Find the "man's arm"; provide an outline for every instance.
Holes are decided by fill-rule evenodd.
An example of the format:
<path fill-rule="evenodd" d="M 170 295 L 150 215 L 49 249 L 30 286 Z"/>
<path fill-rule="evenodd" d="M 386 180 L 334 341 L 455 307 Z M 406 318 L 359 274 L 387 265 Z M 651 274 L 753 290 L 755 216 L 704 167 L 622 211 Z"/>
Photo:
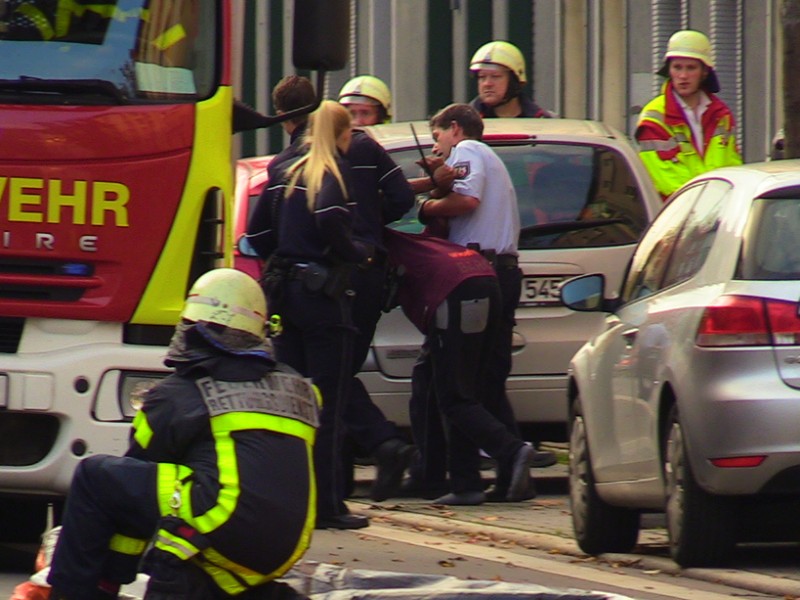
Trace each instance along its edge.
<path fill-rule="evenodd" d="M 441 199 L 430 199 L 425 201 L 420 207 L 420 214 L 426 218 L 441 217 L 453 217 L 469 213 L 477 209 L 479 202 L 478 198 L 461 194 L 457 192 L 451 191 Z"/>
<path fill-rule="evenodd" d="M 399 220 L 415 203 L 415 194 L 405 177 L 401 169 L 386 151 L 375 142 L 378 149 L 378 157 L 377 164 L 380 189 L 383 193 L 383 212 L 384 223 L 389 223 Z"/>

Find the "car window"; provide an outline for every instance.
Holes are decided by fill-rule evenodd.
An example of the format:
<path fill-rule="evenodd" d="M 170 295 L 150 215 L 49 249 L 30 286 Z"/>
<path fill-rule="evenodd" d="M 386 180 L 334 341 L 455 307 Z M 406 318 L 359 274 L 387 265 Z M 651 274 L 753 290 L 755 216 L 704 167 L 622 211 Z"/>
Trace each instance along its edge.
<path fill-rule="evenodd" d="M 699 199 L 695 203 L 685 222 L 676 242 L 675 249 L 668 266 L 661 287 L 668 287 L 689 279 L 700 270 L 712 246 L 719 227 L 721 210 L 730 193 L 732 187 L 730 183 L 720 180 L 712 180 L 705 185 Z"/>
<path fill-rule="evenodd" d="M 648 223 L 647 210 L 635 177 L 623 155 L 612 149 L 584 144 L 527 143 L 519 145 L 493 145 L 494 149 L 504 161 L 516 190 L 521 221 L 520 249 L 557 248 L 578 248 L 630 244 L 638 240 Z M 420 157 L 416 149 L 389 152 L 408 178 L 426 176 L 416 162 Z M 415 208 L 393 227 L 420 230 Z"/>
<path fill-rule="evenodd" d="M 742 248 L 736 274 L 736 279 L 755 280 L 800 280 L 800 202 L 800 198 L 761 198 L 754 201 L 745 231 Z"/>
<path fill-rule="evenodd" d="M 683 225 L 704 185 L 698 185 L 689 188 L 669 202 L 659 214 L 644 235 L 633 255 L 628 273 L 623 286 L 621 301 L 627 302 L 648 296 L 660 289 L 663 277 L 669 265 L 670 256 L 676 244 Z"/>
<path fill-rule="evenodd" d="M 428 176 L 425 172 L 416 162 L 421 158 L 418 150 L 414 149 L 413 150 L 391 151 L 389 153 L 397 165 L 400 166 L 406 178 L 410 179 Z M 402 218 L 388 225 L 390 227 L 402 231 L 414 233 L 420 233 L 424 228 L 417 218 L 417 214 L 418 206 L 415 204 Z M 428 197 L 427 194 L 420 194 L 417 196 L 418 202 Z M 431 154 L 431 146 L 422 148 L 426 154 Z"/>

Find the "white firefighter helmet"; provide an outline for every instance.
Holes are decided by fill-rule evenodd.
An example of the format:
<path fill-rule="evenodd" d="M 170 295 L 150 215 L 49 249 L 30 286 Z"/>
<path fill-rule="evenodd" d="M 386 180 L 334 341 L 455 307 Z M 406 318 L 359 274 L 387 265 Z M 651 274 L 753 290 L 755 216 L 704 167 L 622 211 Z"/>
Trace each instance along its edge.
<path fill-rule="evenodd" d="M 206 273 L 199 278 L 192 287 L 187 297 L 181 318 L 189 321 L 211 323 L 252 334 L 263 340 L 265 336 L 265 326 L 267 309 L 265 296 L 259 284 L 250 276 L 240 271 L 229 268 L 219 268 Z"/>
<path fill-rule="evenodd" d="M 490 68 L 498 65 L 506 68 L 512 72 L 517 78 L 520 84 L 525 84 L 527 80 L 526 77 L 525 60 L 520 50 L 514 45 L 506 41 L 492 41 L 481 46 L 474 54 L 470 63 L 470 71 L 475 72 L 483 68 Z"/>
<path fill-rule="evenodd" d="M 353 103 L 360 103 L 375 104 L 383 107 L 385 111 L 387 119 L 391 117 L 391 111 L 392 97 L 388 86 L 379 78 L 369 75 L 361 75 L 348 80 L 342 87 L 338 96 L 338 100 L 341 104 L 345 105 Z"/>
<path fill-rule="evenodd" d="M 713 93 L 719 92 L 720 87 L 715 71 L 715 59 L 711 44 L 707 36 L 701 32 L 693 30 L 681 30 L 676 32 L 670 37 L 664 57 L 664 63 L 658 74 L 669 78 L 669 59 L 674 58 L 687 58 L 699 60 L 708 68 L 708 74 L 703 86 Z"/>

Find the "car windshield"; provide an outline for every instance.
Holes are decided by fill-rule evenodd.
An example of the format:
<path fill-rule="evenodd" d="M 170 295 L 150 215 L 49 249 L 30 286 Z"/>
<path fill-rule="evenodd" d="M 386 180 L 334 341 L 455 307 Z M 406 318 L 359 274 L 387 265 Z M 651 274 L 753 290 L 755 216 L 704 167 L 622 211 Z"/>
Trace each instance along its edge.
<path fill-rule="evenodd" d="M 571 144 L 539 143 L 525 145 L 492 145 L 506 165 L 517 193 L 521 225 L 519 249 L 564 248 L 609 246 L 636 243 L 648 222 L 645 204 L 635 178 L 623 156 L 614 150 L 599 146 Z M 416 162 L 420 157 L 417 149 L 391 152 L 393 158 L 403 169 L 407 177 L 425 176 Z M 421 229 L 414 210 L 393 227 L 417 232 Z"/>
<path fill-rule="evenodd" d="M 736 277 L 745 280 L 800 280 L 800 206 L 800 198 L 761 198 L 754 201 L 745 232 Z"/>
<path fill-rule="evenodd" d="M 117 0 L 56 2 L 52 0 L 5 0 L 0 3 L 0 101 L 20 103 L 119 103 L 192 101 L 210 96 L 216 88 L 218 21 L 214 0 Z"/>

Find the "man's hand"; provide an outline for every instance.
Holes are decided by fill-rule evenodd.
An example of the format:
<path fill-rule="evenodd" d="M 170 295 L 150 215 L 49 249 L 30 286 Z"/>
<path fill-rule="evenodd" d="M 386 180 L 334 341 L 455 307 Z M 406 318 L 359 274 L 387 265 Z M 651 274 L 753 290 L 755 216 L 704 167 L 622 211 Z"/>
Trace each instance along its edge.
<path fill-rule="evenodd" d="M 439 157 L 426 157 L 427 164 L 436 164 L 438 161 L 438 166 L 433 170 L 436 187 L 434 187 L 433 183 L 429 177 L 412 178 L 408 180 L 415 194 L 429 193 L 431 198 L 437 199 L 446 197 L 452 189 L 452 185 L 455 178 L 455 170 L 444 164 L 443 160 Z M 416 164 L 422 164 L 421 158 Z"/>
<path fill-rule="evenodd" d="M 454 181 L 456 177 L 456 171 L 448 165 L 443 164 L 434 170 L 434 177 L 438 189 L 445 192 L 443 196 L 450 192 Z"/>
<path fill-rule="evenodd" d="M 416 164 L 424 168 L 426 164 L 428 169 L 433 172 L 444 164 L 444 158 L 440 156 L 436 155 L 425 156 L 424 160 L 420 159 L 416 161 Z"/>

